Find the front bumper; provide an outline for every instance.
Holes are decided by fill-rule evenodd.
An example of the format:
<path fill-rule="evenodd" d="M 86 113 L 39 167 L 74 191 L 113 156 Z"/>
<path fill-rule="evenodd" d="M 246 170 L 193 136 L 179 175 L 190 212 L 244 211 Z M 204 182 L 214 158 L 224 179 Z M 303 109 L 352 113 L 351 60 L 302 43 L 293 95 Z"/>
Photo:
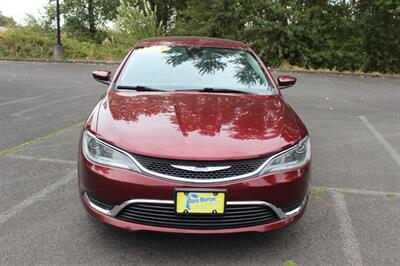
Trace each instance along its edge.
<path fill-rule="evenodd" d="M 180 183 L 169 180 L 146 176 L 122 169 L 115 169 L 93 164 L 81 156 L 78 169 L 79 175 L 79 188 L 82 201 L 88 212 L 98 220 L 118 227 L 130 230 L 142 230 L 179 233 L 195 233 L 202 234 L 248 232 L 249 231 L 264 232 L 283 227 L 299 219 L 303 214 L 307 205 L 310 174 L 310 163 L 298 170 L 272 174 L 229 182 L 213 184 L 200 184 Z M 227 206 L 242 203 L 254 205 L 263 205 L 273 210 L 279 219 L 263 224 L 225 228 L 188 228 L 173 226 L 156 226 L 152 224 L 123 220 L 118 217 L 118 213 L 126 207 L 135 202 L 146 201 L 153 201 L 172 205 L 176 188 L 223 188 L 227 190 Z M 90 200 L 88 194 L 93 197 L 109 204 L 113 207 L 108 209 Z M 295 208 L 288 211 L 287 207 L 296 202 L 302 203 Z"/>
<path fill-rule="evenodd" d="M 195 234 L 225 234 L 230 233 L 253 232 L 266 232 L 284 227 L 298 220 L 304 213 L 308 200 L 308 195 L 299 207 L 289 213 L 282 213 L 287 217 L 271 223 L 252 226 L 234 228 L 216 229 L 190 229 L 184 228 L 164 227 L 128 222 L 117 218 L 110 213 L 106 214 L 108 210 L 102 210 L 92 202 L 90 200 L 87 196 L 87 194 L 83 194 L 82 200 L 86 209 L 92 216 L 98 220 L 114 226 L 132 231 L 154 231 L 172 233 Z M 116 210 L 122 206 L 115 206 Z"/>

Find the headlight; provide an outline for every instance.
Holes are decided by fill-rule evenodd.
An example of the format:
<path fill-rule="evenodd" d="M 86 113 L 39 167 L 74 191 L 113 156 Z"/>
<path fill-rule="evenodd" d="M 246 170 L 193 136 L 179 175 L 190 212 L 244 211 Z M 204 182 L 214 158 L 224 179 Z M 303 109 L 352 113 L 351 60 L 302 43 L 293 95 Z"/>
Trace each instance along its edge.
<path fill-rule="evenodd" d="M 108 166 L 126 169 L 141 173 L 139 169 L 128 155 L 124 152 L 100 140 L 93 135 L 87 131 L 84 131 L 82 145 L 83 152 L 86 158 L 91 162 Z"/>
<path fill-rule="evenodd" d="M 304 137 L 299 143 L 292 147 L 272 157 L 267 164 L 260 173 L 260 175 L 264 175 L 273 172 L 292 170 L 303 166 L 310 160 L 311 156 L 311 147 L 310 140 L 308 136 Z"/>

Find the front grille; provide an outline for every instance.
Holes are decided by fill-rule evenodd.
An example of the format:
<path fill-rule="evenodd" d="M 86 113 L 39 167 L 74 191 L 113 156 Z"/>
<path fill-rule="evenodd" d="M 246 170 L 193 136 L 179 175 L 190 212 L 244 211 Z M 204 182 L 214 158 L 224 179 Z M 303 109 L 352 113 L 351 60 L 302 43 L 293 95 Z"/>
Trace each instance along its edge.
<path fill-rule="evenodd" d="M 127 206 L 119 212 L 116 218 L 130 222 L 155 226 L 193 229 L 222 229 L 244 227 L 270 223 L 280 220 L 277 215 L 270 207 L 257 205 L 226 205 L 225 214 L 221 216 L 199 215 L 187 216 L 175 215 L 175 208 L 173 204 L 147 203 L 136 203 Z"/>
<path fill-rule="evenodd" d="M 151 171 L 161 174 L 180 178 L 191 179 L 218 179 L 239 176 L 253 172 L 259 168 L 269 157 L 258 158 L 252 159 L 236 160 L 214 161 L 181 160 L 167 159 L 157 158 L 144 156 L 133 154 L 137 161 L 145 168 Z M 170 165 L 175 165 L 186 166 L 203 167 L 232 166 L 228 169 L 208 172 L 196 172 L 175 168 Z"/>

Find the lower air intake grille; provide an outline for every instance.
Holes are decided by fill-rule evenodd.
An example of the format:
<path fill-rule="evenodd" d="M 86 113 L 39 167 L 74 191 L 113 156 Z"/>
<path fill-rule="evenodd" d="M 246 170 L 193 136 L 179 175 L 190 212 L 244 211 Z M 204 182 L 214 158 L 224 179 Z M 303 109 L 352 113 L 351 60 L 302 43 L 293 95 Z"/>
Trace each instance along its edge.
<path fill-rule="evenodd" d="M 113 205 L 106 203 L 97 199 L 93 197 L 89 194 L 86 194 L 90 201 L 91 202 L 97 206 L 103 209 L 110 210 L 114 207 Z"/>
<path fill-rule="evenodd" d="M 283 212 L 288 212 L 293 211 L 293 210 L 298 208 L 299 207 L 303 204 L 304 199 L 301 200 L 296 202 L 285 207 L 281 207 L 281 208 Z"/>
<path fill-rule="evenodd" d="M 265 224 L 277 221 L 279 219 L 275 212 L 267 206 L 255 205 L 226 205 L 225 214 L 221 216 L 209 216 L 205 215 L 183 216 L 175 215 L 174 204 L 144 203 L 136 203 L 129 205 L 119 212 L 116 218 L 130 222 L 155 226 L 194 229 L 221 229 L 243 227 Z"/>

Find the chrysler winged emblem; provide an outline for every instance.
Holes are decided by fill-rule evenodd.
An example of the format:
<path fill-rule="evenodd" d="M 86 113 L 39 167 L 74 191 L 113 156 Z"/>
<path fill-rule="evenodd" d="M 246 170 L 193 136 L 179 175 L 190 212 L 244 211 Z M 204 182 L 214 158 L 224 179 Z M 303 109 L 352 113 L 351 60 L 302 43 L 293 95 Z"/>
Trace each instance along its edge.
<path fill-rule="evenodd" d="M 183 170 L 194 172 L 211 172 L 223 170 L 231 168 L 231 166 L 230 165 L 226 166 L 222 166 L 204 167 L 187 166 L 181 165 L 175 165 L 171 164 L 171 167 Z"/>

